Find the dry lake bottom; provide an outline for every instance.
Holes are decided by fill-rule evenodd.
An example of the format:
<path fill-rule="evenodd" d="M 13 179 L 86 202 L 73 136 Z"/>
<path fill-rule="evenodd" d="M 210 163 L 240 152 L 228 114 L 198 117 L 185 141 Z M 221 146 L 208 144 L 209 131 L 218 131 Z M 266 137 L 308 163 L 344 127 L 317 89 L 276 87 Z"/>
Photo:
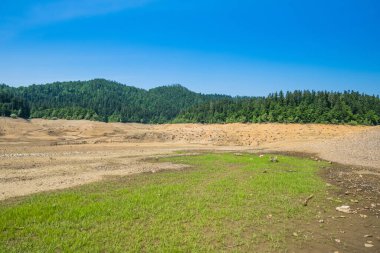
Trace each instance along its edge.
<path fill-rule="evenodd" d="M 346 236 L 348 241 L 368 235 L 375 246 L 370 248 L 364 248 L 362 238 L 342 252 L 354 252 L 358 249 L 370 252 L 379 252 L 380 239 L 378 238 L 380 229 L 379 215 L 380 203 L 380 127 L 307 124 L 226 124 L 205 125 L 199 124 L 171 124 L 157 125 L 106 123 L 87 121 L 48 120 L 34 119 L 29 121 L 18 119 L 0 118 L 0 200 L 7 201 L 16 197 L 77 186 L 86 184 L 114 176 L 122 176 L 146 172 L 154 173 L 165 170 L 182 170 L 185 165 L 168 162 L 151 162 L 161 158 L 180 154 L 185 155 L 208 153 L 230 152 L 237 154 L 251 153 L 255 155 L 274 153 L 295 155 L 329 162 L 333 167 L 322 171 L 320 176 L 329 184 L 336 186 L 335 194 L 337 198 L 350 198 L 353 193 L 351 205 L 356 205 L 357 210 L 364 209 L 364 214 L 348 221 L 342 218 L 338 229 L 336 224 L 331 228 L 343 231 L 341 238 Z M 360 203 L 355 202 L 359 195 L 362 200 Z M 326 249 L 316 245 L 314 250 Z M 333 237 L 331 244 L 338 244 Z"/>

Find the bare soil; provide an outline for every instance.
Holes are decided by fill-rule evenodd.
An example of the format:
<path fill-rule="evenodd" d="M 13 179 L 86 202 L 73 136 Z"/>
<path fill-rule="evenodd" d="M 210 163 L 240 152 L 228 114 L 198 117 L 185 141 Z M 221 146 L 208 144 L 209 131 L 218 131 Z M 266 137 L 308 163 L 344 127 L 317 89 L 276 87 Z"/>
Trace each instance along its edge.
<path fill-rule="evenodd" d="M 0 118 L 0 200 L 37 192 L 65 188 L 96 181 L 111 175 L 125 175 L 143 172 L 177 168 L 176 164 L 152 164 L 145 162 L 144 158 L 166 155 L 183 150 L 229 150 L 254 152 L 285 151 L 309 153 L 333 162 L 371 167 L 380 170 L 380 127 L 348 126 L 339 125 L 295 124 L 216 124 L 212 125 L 194 124 L 172 124 L 156 125 L 107 123 L 87 121 L 50 120 L 34 119 L 29 121 L 21 119 Z"/>
<path fill-rule="evenodd" d="M 302 244 L 292 243 L 288 245 L 291 252 L 380 252 L 380 177 L 379 170 L 373 168 L 363 167 L 352 167 L 335 163 L 321 171 L 321 175 L 330 187 L 328 191 L 327 205 L 323 206 L 317 206 L 318 213 L 315 217 L 311 217 L 312 222 L 306 224 L 301 223 L 297 232 L 299 237 L 309 239 L 308 244 Z M 326 208 L 326 206 L 340 207 L 343 206 L 349 206 L 350 213 L 344 213 L 332 208 Z M 289 233 L 289 241 L 294 240 L 293 235 Z"/>

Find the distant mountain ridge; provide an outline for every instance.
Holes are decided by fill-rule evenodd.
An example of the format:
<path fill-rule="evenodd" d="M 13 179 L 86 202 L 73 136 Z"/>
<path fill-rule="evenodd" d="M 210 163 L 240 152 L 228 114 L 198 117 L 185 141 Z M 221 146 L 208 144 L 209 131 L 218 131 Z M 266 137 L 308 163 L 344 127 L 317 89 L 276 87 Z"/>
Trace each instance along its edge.
<path fill-rule="evenodd" d="M 339 92 L 313 91 L 276 92 L 265 97 L 233 97 L 225 95 L 210 94 L 208 95 L 194 92 L 180 85 L 162 86 L 146 90 L 103 79 L 84 81 L 58 82 L 16 88 L 5 85 L 0 85 L 0 116 L 7 116 L 28 118 L 69 119 L 83 119 L 110 122 L 170 123 L 188 122 L 193 123 L 216 123 L 249 122 L 259 123 L 268 122 L 293 123 L 317 123 L 378 125 L 380 121 L 380 101 L 379 96 L 371 96 L 352 91 Z"/>

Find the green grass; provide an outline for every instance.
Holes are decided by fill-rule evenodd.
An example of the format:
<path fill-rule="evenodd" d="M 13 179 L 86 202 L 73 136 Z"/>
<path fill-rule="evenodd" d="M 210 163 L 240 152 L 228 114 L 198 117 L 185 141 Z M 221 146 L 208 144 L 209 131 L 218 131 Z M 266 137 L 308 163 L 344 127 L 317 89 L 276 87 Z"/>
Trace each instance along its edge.
<path fill-rule="evenodd" d="M 150 174 L 146 174 L 114 179 L 58 192 L 38 194 L 18 200 L 0 202 L 0 252 L 71 252 L 75 251 L 88 252 L 161 252 L 248 251 L 252 252 L 285 251 L 287 241 L 300 222 L 307 221 L 316 213 L 315 207 L 324 197 L 326 193 L 325 184 L 317 175 L 318 168 L 324 163 L 299 158 L 279 156 L 279 163 L 270 163 L 268 157 L 260 158 L 256 155 L 245 154 L 241 156 L 230 154 L 206 154 L 197 156 L 179 156 L 161 160 L 192 165 L 191 169 Z M 302 205 L 302 200 L 312 194 L 316 195 L 307 208 Z"/>

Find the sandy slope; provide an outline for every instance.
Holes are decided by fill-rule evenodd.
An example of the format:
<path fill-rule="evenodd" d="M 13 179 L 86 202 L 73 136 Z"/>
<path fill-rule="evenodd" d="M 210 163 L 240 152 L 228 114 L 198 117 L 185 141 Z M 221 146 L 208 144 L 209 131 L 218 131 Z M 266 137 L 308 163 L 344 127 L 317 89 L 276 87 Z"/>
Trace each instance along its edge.
<path fill-rule="evenodd" d="M 247 150 L 255 152 L 261 152 L 271 150 L 316 153 L 322 158 L 341 163 L 360 165 L 380 168 L 380 127 L 349 126 L 284 124 L 225 124 L 205 125 L 199 124 L 151 125 L 114 123 L 108 124 L 99 122 L 58 120 L 54 121 L 44 120 L 33 120 L 29 121 L 18 119 L 0 118 L 0 199 L 54 189 L 60 189 L 98 180 L 105 176 L 114 175 L 120 175 L 165 169 L 174 169 L 179 167 L 169 164 L 153 164 L 142 161 L 143 158 L 161 155 L 167 155 L 179 150 L 197 150 L 201 149 L 224 150 Z"/>
<path fill-rule="evenodd" d="M 4 118 L 0 118 L 0 135 L 3 141 L 37 143 L 48 142 L 59 145 L 68 144 L 125 143 L 140 142 L 154 142 L 206 144 L 227 146 L 232 145 L 258 147 L 267 147 L 273 144 L 289 142 L 291 143 L 304 142 L 315 140 L 328 139 L 335 137 L 340 137 L 365 131 L 374 128 L 359 126 L 355 127 L 349 126 L 320 125 L 312 124 L 305 125 L 297 124 L 214 124 L 210 125 L 196 124 L 173 124 L 155 125 L 108 123 L 85 121 L 72 121 L 60 120 L 52 121 L 37 119 L 29 121 L 19 119 L 15 120 Z"/>

